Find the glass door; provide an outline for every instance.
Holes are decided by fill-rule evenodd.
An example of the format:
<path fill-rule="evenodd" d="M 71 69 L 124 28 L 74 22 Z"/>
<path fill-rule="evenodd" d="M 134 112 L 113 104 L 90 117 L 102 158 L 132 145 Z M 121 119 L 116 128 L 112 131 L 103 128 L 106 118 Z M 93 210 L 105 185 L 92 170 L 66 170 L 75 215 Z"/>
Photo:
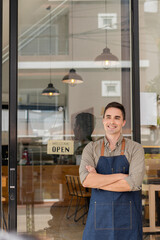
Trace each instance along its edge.
<path fill-rule="evenodd" d="M 8 61 L 4 62 L 5 55 L 8 47 L 8 43 L 9 23 L 8 25 L 9 13 L 8 2 L 6 1 L 0 1 L 0 180 L 1 178 L 0 185 L 0 197 L 1 201 L 0 208 L 0 226 L 1 230 L 5 230 L 5 232 L 8 228 L 8 129 L 9 125 L 8 110 L 8 91 L 9 91 L 8 87 L 9 83 L 8 72 Z M 4 15 L 4 9 L 6 10 Z"/>
<path fill-rule="evenodd" d="M 89 141 L 98 139 L 104 135 L 102 116 L 104 108 L 111 101 L 121 102 L 125 105 L 127 114 L 127 124 L 123 132 L 125 137 L 132 138 L 131 119 L 131 102 L 130 87 L 131 83 L 130 60 L 130 18 L 129 14 L 130 4 L 125 1 L 43 1 L 20 1 L 19 2 L 19 19 L 18 84 L 18 140 L 17 173 L 17 232 L 35 233 L 49 236 L 55 239 L 81 239 L 87 215 L 87 205 L 84 197 L 77 207 L 77 197 L 70 189 L 70 182 L 71 178 L 67 178 L 68 175 L 79 176 L 79 166 L 83 149 Z M 110 51 L 111 59 L 104 61 L 102 51 Z M 52 93 L 48 94 L 47 86 L 52 87 Z"/>

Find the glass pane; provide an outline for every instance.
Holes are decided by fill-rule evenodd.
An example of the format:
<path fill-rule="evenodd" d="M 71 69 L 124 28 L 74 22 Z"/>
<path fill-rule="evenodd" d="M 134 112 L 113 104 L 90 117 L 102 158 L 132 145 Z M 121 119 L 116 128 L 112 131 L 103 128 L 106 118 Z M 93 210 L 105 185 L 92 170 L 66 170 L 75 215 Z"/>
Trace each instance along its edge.
<path fill-rule="evenodd" d="M 3 23 L 2 42 L 2 80 L 1 78 L 2 84 L 2 104 L 1 108 L 2 112 L 2 134 L 2 140 L 1 138 L 2 144 L 1 148 L 2 152 L 2 172 L 1 183 L 2 187 L 1 192 L 2 196 L 1 207 L 1 229 L 3 229 L 7 230 L 8 226 L 8 174 L 8 146 L 9 142 L 8 135 L 8 125 L 9 119 L 8 112 L 9 92 L 9 1 L 3 1 Z"/>
<path fill-rule="evenodd" d="M 145 155 L 146 169 L 146 173 L 143 185 L 143 189 L 142 193 L 143 199 L 143 207 L 144 235 L 148 232 L 154 232 L 159 231 L 157 226 L 160 226 L 160 213 L 159 209 L 160 193 L 160 180 L 159 176 L 160 168 L 160 148 L 159 135 L 160 131 L 159 126 L 159 96 L 160 92 L 159 83 L 159 57 L 160 53 L 159 42 L 159 5 L 158 0 L 154 1 L 143 0 L 139 1 L 140 17 L 140 57 L 141 61 L 145 62 L 145 68 L 141 67 L 140 73 L 141 99 L 141 141 L 144 147 Z"/>
<path fill-rule="evenodd" d="M 92 140 L 96 140 L 104 135 L 102 120 L 103 111 L 105 106 L 112 101 L 122 102 L 125 106 L 127 114 L 127 123 L 123 131 L 125 137 L 131 138 L 131 121 L 130 78 L 130 20 L 128 15 L 130 6 L 122 1 L 50 1 L 43 5 L 40 1 L 21 1 L 19 3 L 19 40 L 18 105 L 18 185 L 18 232 L 33 232 L 59 239 L 82 239 L 83 230 L 87 215 L 90 192 L 77 184 L 79 173 L 79 166 L 83 149 Z M 80 210 L 76 213 L 76 204 L 77 196 L 71 188 L 71 180 L 82 189 L 84 195 L 78 206 Z M 61 94 L 54 96 L 41 95 L 50 82 Z M 110 49 L 112 60 L 94 61 L 106 47 Z M 78 76 L 76 80 L 71 79 L 71 84 L 65 82 L 70 80 L 65 76 L 71 71 L 72 75 L 75 69 Z M 67 175 L 73 175 L 73 179 Z"/>

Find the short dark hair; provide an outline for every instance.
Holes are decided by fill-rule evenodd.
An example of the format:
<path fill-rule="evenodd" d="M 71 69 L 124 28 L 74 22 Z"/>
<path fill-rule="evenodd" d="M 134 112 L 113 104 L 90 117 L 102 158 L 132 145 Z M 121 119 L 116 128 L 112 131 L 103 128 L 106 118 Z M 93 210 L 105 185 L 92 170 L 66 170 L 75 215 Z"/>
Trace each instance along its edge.
<path fill-rule="evenodd" d="M 104 110 L 103 117 L 104 118 L 106 110 L 110 108 L 119 108 L 117 109 L 121 110 L 123 116 L 123 120 L 125 120 L 126 114 L 125 113 L 125 109 L 123 105 L 117 102 L 112 102 L 110 103 L 106 106 Z"/>

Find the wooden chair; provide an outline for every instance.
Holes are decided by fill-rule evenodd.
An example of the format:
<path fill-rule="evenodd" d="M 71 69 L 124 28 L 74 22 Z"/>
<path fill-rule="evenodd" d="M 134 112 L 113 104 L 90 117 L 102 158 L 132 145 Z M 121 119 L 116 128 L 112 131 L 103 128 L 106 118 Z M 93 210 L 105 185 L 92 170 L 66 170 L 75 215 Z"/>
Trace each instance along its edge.
<path fill-rule="evenodd" d="M 67 210 L 66 217 L 68 219 L 75 215 L 75 210 L 71 215 L 70 210 L 71 212 L 71 206 L 73 206 L 72 203 L 75 198 L 76 200 L 76 206 L 77 204 L 77 197 L 75 191 L 73 180 L 73 176 L 71 175 L 65 175 L 66 181 L 68 192 L 71 197 L 69 205 Z"/>
<path fill-rule="evenodd" d="M 82 186 L 80 182 L 79 176 L 70 175 L 66 175 L 66 182 L 69 194 L 71 197 L 70 204 L 69 204 L 66 216 L 68 219 L 73 216 L 74 216 L 74 221 L 76 222 L 83 218 L 83 225 L 84 223 L 84 217 L 88 212 L 89 205 L 89 201 L 91 196 L 91 192 L 87 189 Z M 72 202 L 74 198 L 76 199 L 76 203 L 74 212 L 72 214 L 68 214 L 70 213 L 70 209 L 72 205 Z M 79 214 L 78 214 L 82 209 L 84 210 L 83 213 Z"/>

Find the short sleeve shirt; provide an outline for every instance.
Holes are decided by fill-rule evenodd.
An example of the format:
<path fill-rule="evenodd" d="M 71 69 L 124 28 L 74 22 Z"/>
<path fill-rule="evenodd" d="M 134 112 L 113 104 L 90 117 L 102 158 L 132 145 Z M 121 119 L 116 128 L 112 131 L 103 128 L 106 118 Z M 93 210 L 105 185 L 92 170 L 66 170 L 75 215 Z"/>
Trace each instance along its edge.
<path fill-rule="evenodd" d="M 125 149 L 124 154 L 126 157 L 129 163 L 129 175 L 125 179 L 128 183 L 130 185 L 131 191 L 136 191 L 141 189 L 141 185 L 143 180 L 145 170 L 144 151 L 142 145 L 136 142 L 129 139 L 125 138 Z M 123 136 L 121 135 L 118 141 L 117 141 L 115 149 L 112 152 L 109 147 L 109 143 L 106 137 L 100 139 L 94 142 L 93 141 L 88 144 L 87 145 L 84 149 L 82 154 L 81 165 L 80 163 L 79 173 L 82 184 L 83 182 L 89 173 L 86 168 L 87 165 L 92 165 L 95 169 L 97 165 L 101 154 L 101 147 L 104 139 L 105 148 L 104 152 L 104 156 L 108 157 L 120 155 Z"/>

